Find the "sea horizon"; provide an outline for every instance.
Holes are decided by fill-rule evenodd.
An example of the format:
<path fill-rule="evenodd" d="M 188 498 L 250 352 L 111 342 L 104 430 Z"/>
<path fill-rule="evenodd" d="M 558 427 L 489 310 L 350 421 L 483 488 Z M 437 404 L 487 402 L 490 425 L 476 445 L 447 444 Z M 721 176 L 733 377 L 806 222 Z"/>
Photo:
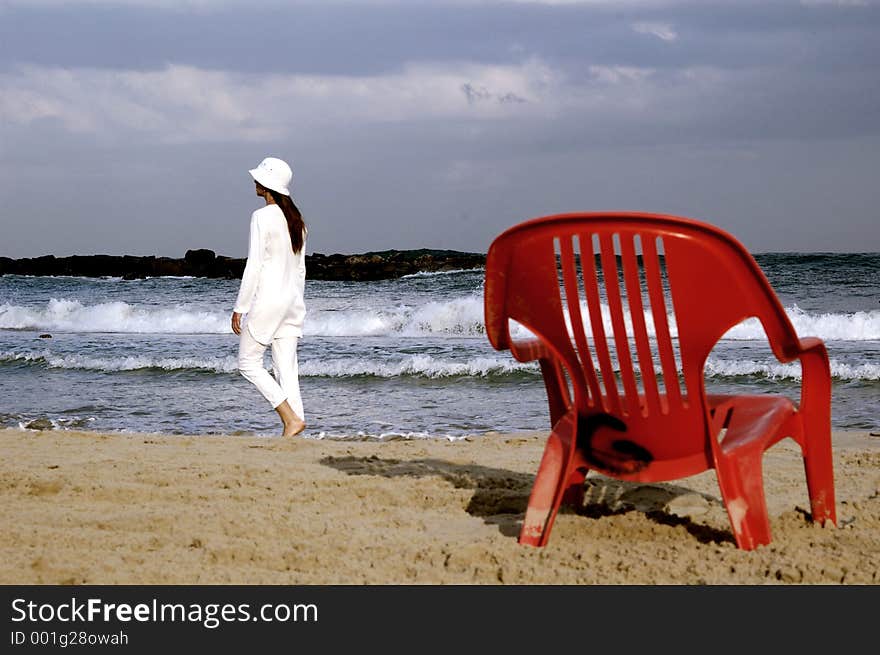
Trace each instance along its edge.
<path fill-rule="evenodd" d="M 33 259 L 50 256 L 59 257 L 91 257 L 100 256 L 123 257 L 163 257 L 175 259 L 183 258 L 183 255 L 161 254 L 156 252 L 140 253 L 130 251 L 108 252 L 44 252 L 38 255 L 19 255 L 15 256 L 0 253 L 0 259 Z M 440 247 L 421 246 L 419 247 L 390 248 L 350 251 L 346 250 L 337 250 L 321 252 L 317 251 L 306 253 L 326 256 L 333 255 L 353 256 L 394 252 L 402 253 L 424 251 L 449 252 L 486 255 L 487 251 L 481 250 Z M 794 255 L 798 254 L 809 255 L 878 255 L 880 251 L 866 250 L 747 250 L 752 255 L 762 255 L 783 254 Z M 183 254 L 190 251 L 210 250 L 217 255 L 235 259 L 246 258 L 246 252 L 239 256 L 226 255 L 213 248 L 202 246 L 183 248 Z"/>

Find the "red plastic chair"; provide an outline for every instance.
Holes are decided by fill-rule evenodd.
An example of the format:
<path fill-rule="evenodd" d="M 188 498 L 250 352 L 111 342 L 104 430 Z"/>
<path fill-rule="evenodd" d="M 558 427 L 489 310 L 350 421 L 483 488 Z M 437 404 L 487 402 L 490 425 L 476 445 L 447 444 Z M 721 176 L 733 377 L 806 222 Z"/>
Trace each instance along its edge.
<path fill-rule="evenodd" d="M 536 546 L 545 545 L 561 502 L 582 503 L 586 472 L 593 470 L 618 479 L 643 482 L 669 481 L 714 468 L 738 547 L 749 550 L 772 541 L 761 476 L 763 452 L 786 436 L 794 439 L 802 448 L 813 521 L 836 521 L 830 431 L 830 370 L 824 343 L 817 338 L 799 338 L 760 268 L 744 247 L 730 235 L 709 224 L 678 217 L 637 213 L 575 213 L 537 218 L 513 227 L 494 239 L 487 256 L 484 305 L 487 336 L 496 350 L 509 349 L 517 361 L 539 361 L 547 392 L 552 427 L 529 500 L 518 542 Z M 803 375 L 799 408 L 783 395 L 709 395 L 704 384 L 704 365 L 715 343 L 732 327 L 752 316 L 760 319 L 775 355 L 782 363 L 800 359 Z M 511 318 L 537 337 L 512 340 L 509 328 Z M 674 340 L 670 316 L 677 325 L 678 341 Z M 610 319 L 601 317 L 601 304 L 606 304 Z M 655 338 L 648 338 L 652 320 Z"/>

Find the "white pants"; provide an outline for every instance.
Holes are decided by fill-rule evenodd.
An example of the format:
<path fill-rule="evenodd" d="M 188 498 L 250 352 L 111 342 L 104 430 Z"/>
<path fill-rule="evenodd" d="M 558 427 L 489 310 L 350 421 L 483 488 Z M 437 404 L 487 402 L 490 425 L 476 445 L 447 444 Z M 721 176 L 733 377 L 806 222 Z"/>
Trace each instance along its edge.
<path fill-rule="evenodd" d="M 261 394 L 268 400 L 272 407 L 276 408 L 286 400 L 300 419 L 305 420 L 298 378 L 297 337 L 275 338 L 271 343 L 274 378 L 268 373 L 263 362 L 267 346 L 256 341 L 245 326 L 241 331 L 238 362 L 239 370 L 244 377 L 255 385 Z"/>

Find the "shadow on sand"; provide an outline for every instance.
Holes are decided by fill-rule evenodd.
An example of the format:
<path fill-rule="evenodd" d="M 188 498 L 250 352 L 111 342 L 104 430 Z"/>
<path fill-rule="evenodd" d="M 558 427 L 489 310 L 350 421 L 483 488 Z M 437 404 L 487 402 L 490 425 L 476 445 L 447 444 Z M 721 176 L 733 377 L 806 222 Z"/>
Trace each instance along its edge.
<path fill-rule="evenodd" d="M 458 489 L 473 489 L 474 493 L 465 510 L 470 514 L 483 519 L 487 524 L 495 525 L 503 535 L 510 537 L 518 536 L 535 476 L 503 469 L 473 464 L 459 464 L 437 459 L 400 460 L 375 456 L 362 457 L 348 456 L 341 457 L 327 456 L 320 463 L 350 475 L 382 476 L 387 478 L 406 477 L 421 478 L 433 476 L 439 477 Z M 586 478 L 583 504 L 577 508 L 562 507 L 561 512 L 573 512 L 591 519 L 599 519 L 635 511 L 660 524 L 671 526 L 682 526 L 701 543 L 734 542 L 731 533 L 695 521 L 689 517 L 672 514 L 665 509 L 671 501 L 681 496 L 693 496 L 695 492 L 686 488 L 668 484 L 655 484 L 647 485 L 627 482 L 599 476 Z M 701 495 L 706 502 L 718 502 L 710 496 Z"/>

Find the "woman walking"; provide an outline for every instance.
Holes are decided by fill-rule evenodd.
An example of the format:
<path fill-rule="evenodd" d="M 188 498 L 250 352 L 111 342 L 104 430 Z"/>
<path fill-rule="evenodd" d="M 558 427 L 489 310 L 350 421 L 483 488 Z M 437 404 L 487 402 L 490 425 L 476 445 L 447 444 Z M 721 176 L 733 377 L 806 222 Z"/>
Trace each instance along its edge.
<path fill-rule="evenodd" d="M 254 211 L 251 217 L 248 257 L 231 320 L 233 333 L 240 336 L 238 365 L 241 374 L 255 386 L 277 412 L 283 423 L 283 436 L 294 436 L 306 428 L 298 378 L 297 347 L 306 310 L 304 300 L 306 228 L 300 212 L 290 197 L 289 185 L 293 174 L 287 163 L 280 159 L 270 157 L 264 159 L 256 168 L 249 171 L 256 184 L 256 194 L 265 200 L 266 206 Z M 264 352 L 271 346 L 275 379 L 268 373 L 263 364 Z M 248 317 L 242 329 L 242 317 L 245 313 Z"/>

